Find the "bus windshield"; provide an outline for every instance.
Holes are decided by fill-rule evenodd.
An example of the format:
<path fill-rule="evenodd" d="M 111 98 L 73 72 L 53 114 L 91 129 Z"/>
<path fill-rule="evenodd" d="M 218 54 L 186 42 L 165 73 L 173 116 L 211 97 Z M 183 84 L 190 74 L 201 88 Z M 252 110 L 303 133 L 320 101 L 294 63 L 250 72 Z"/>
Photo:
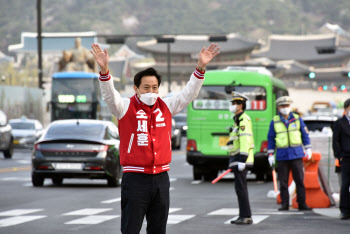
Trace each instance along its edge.
<path fill-rule="evenodd" d="M 88 78 L 87 79 L 81 78 L 69 78 L 65 79 L 53 79 L 52 88 L 52 102 L 61 103 L 72 103 L 76 102 L 80 103 L 91 102 L 96 101 L 96 92 L 94 83 L 94 79 Z"/>
<path fill-rule="evenodd" d="M 193 102 L 193 109 L 197 109 L 202 110 L 202 109 L 209 110 L 228 110 L 231 103 L 232 97 L 231 92 L 227 92 L 226 86 L 203 86 L 200 91 L 199 95 Z M 234 88 L 234 92 L 240 93 L 248 97 L 250 99 L 247 102 L 246 110 L 266 110 L 266 91 L 264 87 L 258 86 L 231 86 Z"/>

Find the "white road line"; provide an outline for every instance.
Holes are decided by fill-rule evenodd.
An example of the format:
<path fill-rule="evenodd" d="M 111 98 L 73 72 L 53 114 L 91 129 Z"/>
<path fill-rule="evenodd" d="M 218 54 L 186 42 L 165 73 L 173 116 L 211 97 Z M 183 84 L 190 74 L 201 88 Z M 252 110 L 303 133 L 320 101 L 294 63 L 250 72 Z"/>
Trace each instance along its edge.
<path fill-rule="evenodd" d="M 173 213 L 177 211 L 182 210 L 182 208 L 169 208 L 169 213 Z"/>
<path fill-rule="evenodd" d="M 194 180 L 190 183 L 193 184 L 201 184 L 202 182 L 202 180 Z"/>
<path fill-rule="evenodd" d="M 100 209 L 90 208 L 85 208 L 87 209 L 83 209 L 70 212 L 63 214 L 61 215 L 94 215 L 104 212 L 112 210 L 111 208 Z"/>
<path fill-rule="evenodd" d="M 169 215 L 168 218 L 167 224 L 177 224 L 181 222 L 192 218 L 196 216 L 194 215 Z"/>
<path fill-rule="evenodd" d="M 170 178 L 169 180 L 170 182 L 174 182 L 177 181 L 177 178 Z"/>
<path fill-rule="evenodd" d="M 32 179 L 28 177 L 27 178 L 19 177 L 18 177 L 5 177 L 0 180 L 5 181 L 29 181 Z"/>
<path fill-rule="evenodd" d="M 237 215 L 239 214 L 239 209 L 237 208 L 222 208 L 224 209 L 220 209 L 212 212 L 207 215 L 230 215 L 228 216 Z"/>
<path fill-rule="evenodd" d="M 121 201 L 121 200 L 120 196 L 119 198 L 112 199 L 103 201 L 101 203 L 107 204 L 114 203 Z"/>
<path fill-rule="evenodd" d="M 90 216 L 89 216 L 73 220 L 65 223 L 66 224 L 83 224 L 87 225 L 92 224 L 99 224 L 106 221 L 117 218 L 120 216 L 118 215 L 92 215 Z"/>
<path fill-rule="evenodd" d="M 254 215 L 252 216 L 253 222 L 254 225 L 259 223 L 270 216 L 267 215 Z M 239 217 L 237 216 L 225 222 L 225 224 L 231 224 L 231 220 L 235 220 Z"/>
<path fill-rule="evenodd" d="M 15 216 L 17 217 L 13 217 L 2 219 L 0 219 L 0 227 L 6 227 L 16 225 L 27 222 L 47 217 L 48 216 Z"/>
<path fill-rule="evenodd" d="M 38 212 L 44 210 L 42 209 L 13 209 L 15 210 L 11 210 L 3 212 L 0 213 L 0 216 L 16 216 L 28 214 Z"/>
<path fill-rule="evenodd" d="M 16 160 L 16 162 L 22 164 L 26 164 L 30 165 L 31 163 L 31 161 L 29 160 Z"/>

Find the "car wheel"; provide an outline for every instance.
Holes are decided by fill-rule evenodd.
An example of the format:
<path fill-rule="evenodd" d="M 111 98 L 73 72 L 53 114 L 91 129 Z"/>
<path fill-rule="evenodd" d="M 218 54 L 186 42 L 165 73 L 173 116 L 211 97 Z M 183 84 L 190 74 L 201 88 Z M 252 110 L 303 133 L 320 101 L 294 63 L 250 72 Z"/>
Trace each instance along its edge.
<path fill-rule="evenodd" d="M 115 173 L 115 175 L 108 178 L 107 181 L 108 187 L 117 187 L 119 186 L 120 172 L 120 166 L 117 166 Z"/>
<path fill-rule="evenodd" d="M 55 185 L 62 185 L 63 181 L 63 178 L 52 178 L 52 183 Z"/>
<path fill-rule="evenodd" d="M 193 166 L 193 180 L 201 180 L 202 178 L 202 173 L 200 169 L 201 168 L 199 168 L 195 166 Z"/>
<path fill-rule="evenodd" d="M 11 137 L 11 141 L 10 141 L 8 149 L 7 149 L 4 151 L 3 152 L 5 158 L 8 159 L 12 158 L 13 152 L 13 142 Z"/>
<path fill-rule="evenodd" d="M 44 178 L 43 177 L 33 173 L 32 176 L 32 183 L 34 187 L 39 187 L 43 186 L 44 182 Z"/>

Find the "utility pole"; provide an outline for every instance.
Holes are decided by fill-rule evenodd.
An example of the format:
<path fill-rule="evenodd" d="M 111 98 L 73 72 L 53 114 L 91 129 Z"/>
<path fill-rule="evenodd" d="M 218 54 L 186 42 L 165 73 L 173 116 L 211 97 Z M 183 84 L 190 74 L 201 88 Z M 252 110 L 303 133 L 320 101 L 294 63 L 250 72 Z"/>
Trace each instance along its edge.
<path fill-rule="evenodd" d="M 37 0 L 37 42 L 38 60 L 38 86 L 39 88 L 43 88 L 43 82 L 42 61 L 42 37 L 41 33 L 42 33 L 41 14 L 41 0 Z"/>

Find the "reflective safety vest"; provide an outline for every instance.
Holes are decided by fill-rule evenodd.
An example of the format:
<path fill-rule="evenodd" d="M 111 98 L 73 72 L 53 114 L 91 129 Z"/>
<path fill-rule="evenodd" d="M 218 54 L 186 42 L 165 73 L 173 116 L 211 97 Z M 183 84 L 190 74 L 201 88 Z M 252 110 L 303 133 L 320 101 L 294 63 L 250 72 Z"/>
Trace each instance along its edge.
<path fill-rule="evenodd" d="M 253 153 L 254 147 L 254 142 L 252 129 L 252 125 L 250 117 L 245 113 L 243 113 L 239 118 L 239 125 L 236 125 L 236 122 L 234 123 L 232 132 L 230 134 L 230 138 L 228 144 L 227 144 L 229 155 L 232 156 L 240 155 L 244 157 L 245 155 L 248 159 L 244 162 L 248 165 L 252 165 L 254 161 L 254 157 Z"/>
<path fill-rule="evenodd" d="M 299 115 L 293 113 L 294 119 L 296 120 L 288 124 L 288 130 L 286 127 L 284 123 L 281 119 L 279 115 L 274 116 L 273 120 L 274 124 L 274 129 L 276 133 L 276 139 L 275 137 L 276 144 L 276 148 L 279 149 L 291 147 L 297 147 L 302 146 L 302 141 L 300 129 L 300 124 Z"/>

